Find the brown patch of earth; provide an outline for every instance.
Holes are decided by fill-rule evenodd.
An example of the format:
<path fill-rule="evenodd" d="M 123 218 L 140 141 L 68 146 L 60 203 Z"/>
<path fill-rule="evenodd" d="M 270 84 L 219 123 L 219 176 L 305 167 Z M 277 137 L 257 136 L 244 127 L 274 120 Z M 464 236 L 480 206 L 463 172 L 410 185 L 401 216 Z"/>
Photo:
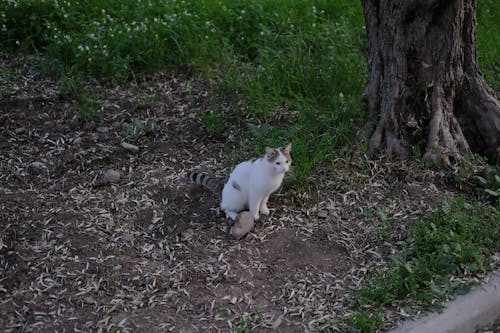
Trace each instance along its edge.
<path fill-rule="evenodd" d="M 209 192 L 185 181 L 185 170 L 203 170 L 227 177 L 232 161 L 227 160 L 227 150 L 234 142 L 221 142 L 210 137 L 199 119 L 200 107 L 206 103 L 203 83 L 160 73 L 140 83 L 133 90 L 96 88 L 93 92 L 106 101 L 102 121 L 85 125 L 78 123 L 74 104 L 63 99 L 56 82 L 31 72 L 21 74 L 19 88 L 0 102 L 0 329 L 4 332 L 59 332 L 116 330 L 140 332 L 227 332 L 246 327 L 256 331 L 304 332 L 323 323 L 348 316 L 347 297 L 374 271 L 383 269 L 391 247 L 376 234 L 382 225 L 373 212 L 383 208 L 395 238 L 409 225 L 429 211 L 444 195 L 453 194 L 442 184 L 414 177 L 394 178 L 382 165 L 367 171 L 341 169 L 329 179 L 335 179 L 336 184 L 325 182 L 313 201 L 287 186 L 271 198 L 272 216 L 257 223 L 253 231 L 241 241 L 232 240 L 227 233 L 227 221 L 217 213 L 218 200 Z M 117 170 L 122 177 L 118 183 L 98 186 L 97 182 L 107 169 Z M 149 131 L 138 137 L 131 137 L 126 130 L 137 118 L 147 124 Z M 140 147 L 138 153 L 129 152 L 120 145 L 123 140 Z M 4 58 L 1 66 L 10 66 Z"/>

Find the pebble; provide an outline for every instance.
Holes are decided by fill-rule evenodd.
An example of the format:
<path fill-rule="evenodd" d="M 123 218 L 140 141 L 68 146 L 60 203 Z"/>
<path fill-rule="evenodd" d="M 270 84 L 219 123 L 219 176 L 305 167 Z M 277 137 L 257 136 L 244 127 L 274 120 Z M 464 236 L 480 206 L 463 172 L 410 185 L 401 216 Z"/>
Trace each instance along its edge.
<path fill-rule="evenodd" d="M 26 128 L 22 127 L 15 129 L 15 134 L 19 134 L 17 135 L 24 133 L 26 130 Z"/>
<path fill-rule="evenodd" d="M 36 162 L 33 162 L 29 165 L 30 169 L 36 172 L 41 172 L 48 168 L 46 166 L 44 163 L 38 161 L 34 161 Z"/>
<path fill-rule="evenodd" d="M 83 302 L 87 304 L 93 304 L 97 302 L 90 296 L 86 296 L 88 297 L 83 298 Z"/>
<path fill-rule="evenodd" d="M 103 178 L 106 183 L 113 183 L 111 184 L 118 183 L 120 180 L 121 176 L 119 172 L 113 169 L 109 169 L 104 173 Z"/>
<path fill-rule="evenodd" d="M 103 134 L 107 134 L 109 131 L 109 127 L 105 126 L 99 126 L 101 127 L 97 127 L 96 130 L 99 133 Z"/>
<path fill-rule="evenodd" d="M 185 230 L 181 233 L 181 238 L 183 241 L 187 241 L 191 239 L 194 235 L 194 230 L 190 228 L 189 228 Z"/>
<path fill-rule="evenodd" d="M 243 211 L 237 215 L 236 220 L 233 226 L 231 227 L 230 232 L 231 236 L 232 236 L 236 239 L 240 239 L 244 237 L 254 226 L 254 221 L 253 217 L 249 211 Z"/>
<path fill-rule="evenodd" d="M 81 144 L 83 140 L 82 141 L 82 137 L 77 137 L 73 139 L 72 144 L 77 145 Z"/>
<path fill-rule="evenodd" d="M 323 210 L 319 210 L 317 213 L 317 216 L 322 219 L 326 219 L 328 217 L 328 213 L 327 212 Z"/>
<path fill-rule="evenodd" d="M 121 145 L 122 147 L 132 153 L 138 153 L 139 151 L 139 147 L 135 145 L 127 143 L 128 142 L 122 142 Z"/>

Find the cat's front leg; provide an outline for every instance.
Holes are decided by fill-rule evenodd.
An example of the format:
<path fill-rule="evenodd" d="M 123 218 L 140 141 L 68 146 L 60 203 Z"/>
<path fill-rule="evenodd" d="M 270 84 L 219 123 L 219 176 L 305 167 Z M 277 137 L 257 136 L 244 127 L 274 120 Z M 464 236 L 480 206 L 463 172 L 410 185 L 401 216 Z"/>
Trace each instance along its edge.
<path fill-rule="evenodd" d="M 259 218 L 259 211 L 261 204 L 261 197 L 254 193 L 250 193 L 249 200 L 249 209 L 255 221 L 257 221 Z"/>
<path fill-rule="evenodd" d="M 269 194 L 268 196 L 264 197 L 261 202 L 260 207 L 260 212 L 265 215 L 269 215 L 270 213 L 268 206 L 267 208 L 267 203 L 269 198 Z"/>

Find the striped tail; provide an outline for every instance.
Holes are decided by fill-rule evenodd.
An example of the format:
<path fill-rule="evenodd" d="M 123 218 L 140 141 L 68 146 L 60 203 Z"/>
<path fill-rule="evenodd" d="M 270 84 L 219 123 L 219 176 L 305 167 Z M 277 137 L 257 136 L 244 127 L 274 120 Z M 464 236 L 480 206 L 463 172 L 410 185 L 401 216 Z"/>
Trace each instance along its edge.
<path fill-rule="evenodd" d="M 187 172 L 187 173 L 186 177 L 191 181 L 195 183 L 203 186 L 207 188 L 211 191 L 218 196 L 222 196 L 222 191 L 224 184 L 222 180 L 220 179 L 214 178 L 206 174 L 202 173 L 191 172 Z"/>

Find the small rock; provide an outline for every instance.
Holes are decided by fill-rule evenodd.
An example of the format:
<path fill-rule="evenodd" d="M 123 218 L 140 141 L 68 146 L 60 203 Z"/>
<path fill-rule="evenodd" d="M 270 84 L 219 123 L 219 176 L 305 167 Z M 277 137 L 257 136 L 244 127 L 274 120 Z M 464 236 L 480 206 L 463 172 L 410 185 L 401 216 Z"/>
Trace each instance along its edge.
<path fill-rule="evenodd" d="M 77 137 L 72 140 L 72 144 L 77 145 L 81 144 L 83 140 L 82 137 Z"/>
<path fill-rule="evenodd" d="M 47 169 L 46 165 L 44 163 L 37 161 L 33 162 L 29 165 L 29 167 L 30 169 L 38 173 L 39 173 Z"/>
<path fill-rule="evenodd" d="M 15 129 L 15 134 L 23 134 L 26 130 L 26 128 L 22 127 Z"/>
<path fill-rule="evenodd" d="M 328 217 L 328 213 L 327 212 L 323 210 L 319 210 L 317 213 L 317 216 L 322 219 L 324 219 Z"/>
<path fill-rule="evenodd" d="M 138 153 L 139 151 L 139 147 L 135 145 L 127 143 L 128 142 L 122 142 L 121 145 L 122 147 L 132 153 Z"/>
<path fill-rule="evenodd" d="M 95 302 L 95 300 L 90 296 L 86 297 L 83 300 L 84 303 L 89 304 L 94 304 Z"/>
<path fill-rule="evenodd" d="M 99 126 L 101 127 L 97 127 L 96 130 L 99 133 L 103 134 L 107 134 L 109 131 L 109 127 L 105 126 Z"/>
<path fill-rule="evenodd" d="M 230 233 L 234 238 L 239 239 L 243 238 L 254 226 L 255 223 L 253 217 L 249 211 L 243 211 L 237 215 L 236 220 L 230 231 Z"/>
<path fill-rule="evenodd" d="M 111 184 L 118 183 L 120 180 L 121 176 L 119 172 L 115 170 L 111 169 L 109 169 L 104 173 L 103 178 L 104 182 L 109 183 L 113 183 Z"/>
<path fill-rule="evenodd" d="M 280 326 L 283 320 L 284 316 L 285 315 L 280 315 L 273 324 L 272 327 L 275 330 Z"/>
<path fill-rule="evenodd" d="M 194 235 L 194 230 L 190 228 L 189 228 L 185 230 L 181 233 L 181 238 L 183 241 L 187 241 L 191 240 Z"/>

